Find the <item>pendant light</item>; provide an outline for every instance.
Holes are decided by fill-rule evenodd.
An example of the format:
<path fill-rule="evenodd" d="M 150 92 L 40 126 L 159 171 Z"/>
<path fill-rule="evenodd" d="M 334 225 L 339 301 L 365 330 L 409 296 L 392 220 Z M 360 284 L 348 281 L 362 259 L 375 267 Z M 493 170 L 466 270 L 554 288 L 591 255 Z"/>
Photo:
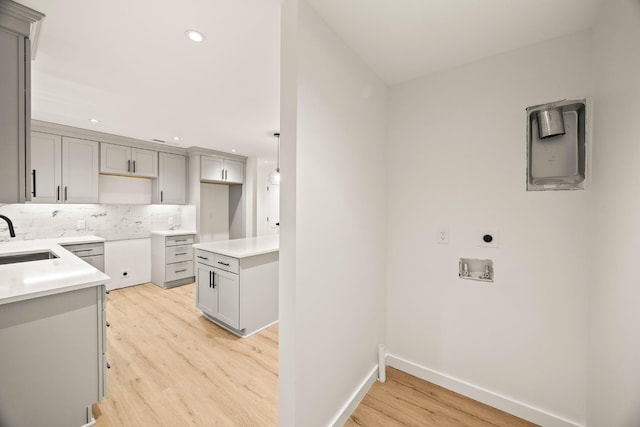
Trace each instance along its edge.
<path fill-rule="evenodd" d="M 269 177 L 269 181 L 271 185 L 279 185 L 281 179 L 280 175 L 279 160 L 280 154 L 279 156 L 280 144 L 280 134 L 281 133 L 277 132 L 273 134 L 277 139 L 277 166 L 276 170 L 271 173 Z"/>

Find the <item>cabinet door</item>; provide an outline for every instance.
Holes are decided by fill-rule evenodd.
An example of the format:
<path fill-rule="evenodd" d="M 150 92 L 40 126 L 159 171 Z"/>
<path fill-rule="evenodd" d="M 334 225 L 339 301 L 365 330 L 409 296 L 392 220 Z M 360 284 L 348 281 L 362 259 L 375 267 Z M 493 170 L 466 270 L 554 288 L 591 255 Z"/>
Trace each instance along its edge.
<path fill-rule="evenodd" d="M 234 328 L 239 329 L 239 305 L 240 301 L 239 288 L 239 276 L 214 267 L 214 288 L 217 293 L 217 310 L 215 317 Z"/>
<path fill-rule="evenodd" d="M 36 132 L 33 132 L 31 136 L 31 185 L 32 197 L 31 201 L 35 203 L 56 203 L 60 202 L 61 180 L 61 158 L 62 152 L 60 136 Z"/>
<path fill-rule="evenodd" d="M 131 149 L 130 147 L 106 143 L 100 143 L 100 173 L 107 173 L 128 175 L 131 171 Z"/>
<path fill-rule="evenodd" d="M 211 181 L 224 181 L 223 159 L 213 157 L 205 156 L 201 156 L 201 179 Z"/>
<path fill-rule="evenodd" d="M 131 171 L 133 175 L 143 177 L 158 178 L 158 152 L 150 150 L 131 148 Z"/>
<path fill-rule="evenodd" d="M 62 137 L 62 198 L 65 203 L 98 203 L 99 199 L 99 175 L 98 171 L 99 165 L 99 143 L 94 141 L 84 140 L 74 138 Z"/>
<path fill-rule="evenodd" d="M 16 203 L 24 201 L 26 195 L 25 184 L 26 175 L 30 174 L 32 168 L 24 169 L 29 159 L 24 158 L 27 145 L 26 122 L 30 120 L 30 112 L 26 103 L 30 98 L 29 80 L 26 68 L 30 66 L 30 60 L 25 61 L 25 48 L 28 48 L 29 41 L 23 36 L 12 33 L 3 29 L 0 32 L 0 52 L 2 52 L 2 61 L 0 61 L 0 74 L 2 82 L 0 86 L 0 139 L 3 153 L 0 157 L 0 203 Z M 0 19 L 7 23 L 18 20 L 12 15 L 2 15 Z M 5 1 L 0 4 L 5 7 Z"/>
<path fill-rule="evenodd" d="M 196 284 L 197 282 L 196 291 L 196 306 L 208 315 L 215 316 L 217 303 L 216 298 L 216 294 L 213 287 L 213 272 L 212 268 L 196 262 L 196 277 L 197 275 Z"/>
<path fill-rule="evenodd" d="M 159 185 L 160 195 L 159 199 L 161 204 L 186 204 L 186 157 L 181 155 L 165 153 L 159 153 Z"/>
<path fill-rule="evenodd" d="M 244 166 L 242 162 L 240 162 L 229 160 L 224 160 L 225 177 L 225 181 L 232 183 L 243 183 L 244 179 Z"/>

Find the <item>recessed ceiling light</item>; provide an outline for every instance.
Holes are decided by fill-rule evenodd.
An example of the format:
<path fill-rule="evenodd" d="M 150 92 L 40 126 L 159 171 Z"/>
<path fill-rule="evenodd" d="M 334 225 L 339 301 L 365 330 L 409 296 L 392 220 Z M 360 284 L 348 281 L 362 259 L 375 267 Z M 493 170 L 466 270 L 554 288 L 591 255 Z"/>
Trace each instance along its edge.
<path fill-rule="evenodd" d="M 174 141 L 178 141 L 181 139 L 177 136 L 174 136 L 173 139 Z"/>
<path fill-rule="evenodd" d="M 95 118 L 91 118 L 88 120 L 92 123 L 99 123 L 100 121 L 100 120 Z"/>
<path fill-rule="evenodd" d="M 184 33 L 189 39 L 195 42 L 201 42 L 205 40 L 205 36 L 200 32 L 195 30 L 188 30 Z"/>
<path fill-rule="evenodd" d="M 233 154 L 234 153 L 237 151 L 234 149 L 231 150 Z"/>

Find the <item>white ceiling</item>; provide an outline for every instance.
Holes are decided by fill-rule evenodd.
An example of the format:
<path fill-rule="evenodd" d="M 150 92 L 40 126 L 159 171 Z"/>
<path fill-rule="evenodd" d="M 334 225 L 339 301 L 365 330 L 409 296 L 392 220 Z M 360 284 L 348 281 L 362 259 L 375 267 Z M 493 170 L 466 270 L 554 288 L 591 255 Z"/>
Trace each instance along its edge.
<path fill-rule="evenodd" d="M 17 0 L 46 14 L 32 71 L 32 118 L 147 140 L 157 138 L 182 147 L 197 146 L 271 159 L 275 159 L 276 141 L 272 135 L 279 125 L 280 0 L 191 0 L 179 2 L 161 2 L 145 0 Z M 391 85 L 591 27 L 600 0 L 307 0 L 338 34 L 387 84 Z M 206 35 L 205 43 L 194 44 L 183 35 L 186 29 L 198 29 Z M 93 124 L 87 120 L 93 117 L 100 119 L 101 123 Z M 176 144 L 172 139 L 175 135 L 181 138 Z"/>
<path fill-rule="evenodd" d="M 176 2 L 133 0 L 17 0 L 24 4 L 46 14 L 32 68 L 32 118 L 147 140 L 158 138 L 174 145 L 172 138 L 178 135 L 180 147 L 201 146 L 229 152 L 234 149 L 240 154 L 275 158 L 277 144 L 273 134 L 279 127 L 280 0 L 192 0 Z M 206 35 L 205 43 L 195 44 L 183 34 L 188 29 L 197 29 Z M 93 117 L 100 119 L 98 125 L 88 122 Z"/>
<path fill-rule="evenodd" d="M 595 18 L 598 0 L 347 0 L 307 0 L 337 34 L 389 85 L 405 82 L 427 74 L 451 68 L 477 60 L 590 28 Z"/>

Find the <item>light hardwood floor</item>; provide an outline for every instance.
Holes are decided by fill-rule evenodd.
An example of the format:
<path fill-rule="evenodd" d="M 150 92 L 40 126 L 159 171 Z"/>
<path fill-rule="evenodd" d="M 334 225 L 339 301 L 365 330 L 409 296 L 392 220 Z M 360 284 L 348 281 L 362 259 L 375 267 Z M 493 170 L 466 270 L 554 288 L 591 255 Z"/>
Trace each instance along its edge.
<path fill-rule="evenodd" d="M 428 382 L 419 379 L 401 371 L 387 367 L 385 384 L 375 383 L 345 425 L 345 427 L 370 426 L 398 427 L 403 426 L 430 427 L 494 426 L 507 427 L 533 427 L 533 424 Z"/>
<path fill-rule="evenodd" d="M 107 396 L 92 409 L 99 427 L 188 426 L 277 426 L 278 386 L 278 326 L 276 325 L 246 339 L 241 339 L 225 331 L 204 318 L 196 308 L 194 284 L 163 290 L 152 284 L 145 284 L 129 288 L 111 291 L 107 300 L 107 318 L 111 326 L 107 330 L 107 358 L 111 366 L 107 375 Z"/>
<path fill-rule="evenodd" d="M 163 290 L 151 283 L 109 292 L 107 307 L 107 317 L 111 325 L 108 329 L 108 359 L 112 367 L 108 372 L 107 396 L 92 408 L 98 427 L 193 426 L 218 426 L 241 427 L 278 426 L 278 324 L 246 339 L 240 339 L 203 318 L 195 306 L 194 284 Z M 385 385 L 376 382 L 345 426 L 391 427 L 398 426 L 466 426 L 534 426 L 529 423 L 389 367 Z"/>

